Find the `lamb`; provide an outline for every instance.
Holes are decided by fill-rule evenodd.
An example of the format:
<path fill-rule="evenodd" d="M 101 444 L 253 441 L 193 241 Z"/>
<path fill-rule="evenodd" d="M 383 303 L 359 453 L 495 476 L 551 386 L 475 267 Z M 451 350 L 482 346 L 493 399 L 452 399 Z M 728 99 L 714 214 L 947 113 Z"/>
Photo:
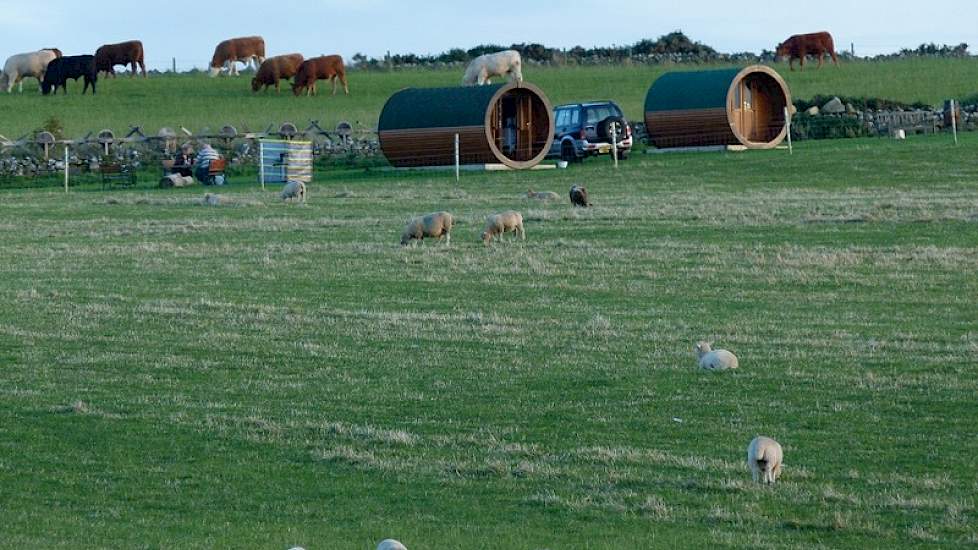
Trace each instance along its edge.
<path fill-rule="evenodd" d="M 588 192 L 583 186 L 573 185 L 570 189 L 569 195 L 571 203 L 575 206 L 584 207 L 594 206 L 589 201 Z"/>
<path fill-rule="evenodd" d="M 414 218 L 407 223 L 402 234 L 401 241 L 401 245 L 405 246 L 415 239 L 422 242 L 425 237 L 432 237 L 440 240 L 445 237 L 446 246 L 450 245 L 450 232 L 454 222 L 452 214 L 442 211 Z"/>
<path fill-rule="evenodd" d="M 385 539 L 377 546 L 377 550 L 407 550 L 407 548 L 400 542 L 394 539 Z"/>
<path fill-rule="evenodd" d="M 304 182 L 300 181 L 290 180 L 286 184 L 280 193 L 280 198 L 284 201 L 288 200 L 293 202 L 297 197 L 301 203 L 305 203 L 306 199 L 306 186 Z"/>
<path fill-rule="evenodd" d="M 507 232 L 512 232 L 517 235 L 523 240 L 525 240 L 525 231 L 523 225 L 523 217 L 519 212 L 511 211 L 507 211 L 501 213 L 493 214 L 487 217 L 484 230 L 481 235 L 484 244 L 488 246 L 494 237 L 498 236 L 498 240 L 502 241 L 503 234 Z"/>
<path fill-rule="evenodd" d="M 778 442 L 766 436 L 757 436 L 750 443 L 747 449 L 747 462 L 751 469 L 754 482 L 762 481 L 769 484 L 774 484 L 781 471 L 783 456 L 782 448 Z"/>
<path fill-rule="evenodd" d="M 731 352 L 724 349 L 712 350 L 710 342 L 699 341 L 694 348 L 698 358 L 700 368 L 707 370 L 719 370 L 734 369 L 738 368 L 739 364 L 738 358 Z"/>
<path fill-rule="evenodd" d="M 556 200 L 560 197 L 557 193 L 550 191 L 536 192 L 529 188 L 526 195 L 528 199 L 535 199 L 547 201 L 548 200 Z"/>

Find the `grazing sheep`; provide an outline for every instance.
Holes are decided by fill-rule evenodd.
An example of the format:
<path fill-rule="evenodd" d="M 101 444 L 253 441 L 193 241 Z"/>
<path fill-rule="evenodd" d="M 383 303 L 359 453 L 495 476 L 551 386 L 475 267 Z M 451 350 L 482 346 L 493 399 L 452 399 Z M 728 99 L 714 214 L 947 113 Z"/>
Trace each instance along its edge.
<path fill-rule="evenodd" d="M 536 192 L 531 189 L 528 189 L 527 194 L 527 199 L 535 199 L 547 201 L 548 200 L 555 200 L 559 199 L 559 195 L 557 193 L 550 191 Z"/>
<path fill-rule="evenodd" d="M 402 234 L 401 241 L 401 245 L 405 246 L 413 240 L 423 241 L 424 237 L 432 237 L 440 240 L 445 237 L 446 246 L 450 244 L 450 232 L 454 222 L 454 218 L 450 213 L 442 211 L 414 218 L 408 222 Z"/>
<path fill-rule="evenodd" d="M 304 182 L 300 181 L 288 181 L 284 186 L 280 194 L 280 198 L 284 201 L 289 200 L 293 202 L 297 197 L 300 202 L 305 203 L 306 199 L 306 186 Z"/>
<path fill-rule="evenodd" d="M 762 481 L 769 484 L 775 484 L 776 478 L 780 475 L 783 458 L 783 450 L 778 442 L 768 437 L 758 436 L 751 441 L 747 449 L 747 462 L 751 469 L 754 482 Z"/>
<path fill-rule="evenodd" d="M 570 189 L 569 193 L 571 202 L 574 206 L 585 207 L 594 206 L 589 201 L 588 192 L 583 186 L 573 185 Z"/>
<path fill-rule="evenodd" d="M 502 241 L 503 234 L 507 232 L 512 232 L 523 240 L 525 240 L 525 231 L 523 225 L 523 217 L 519 212 L 511 211 L 507 211 L 501 213 L 493 214 L 487 217 L 485 227 L 481 237 L 485 245 L 489 245 L 493 238 L 498 236 L 498 240 Z"/>
<path fill-rule="evenodd" d="M 203 204 L 209 206 L 218 206 L 222 203 L 222 199 L 220 195 L 210 193 L 206 193 L 203 200 Z"/>
<path fill-rule="evenodd" d="M 385 539 L 377 546 L 377 550 L 407 550 L 407 548 L 400 542 L 394 539 Z"/>
<path fill-rule="evenodd" d="M 712 350 L 710 342 L 699 341 L 694 348 L 698 358 L 700 368 L 707 370 L 719 370 L 734 369 L 738 368 L 739 364 L 738 358 L 731 352 L 724 349 Z"/>

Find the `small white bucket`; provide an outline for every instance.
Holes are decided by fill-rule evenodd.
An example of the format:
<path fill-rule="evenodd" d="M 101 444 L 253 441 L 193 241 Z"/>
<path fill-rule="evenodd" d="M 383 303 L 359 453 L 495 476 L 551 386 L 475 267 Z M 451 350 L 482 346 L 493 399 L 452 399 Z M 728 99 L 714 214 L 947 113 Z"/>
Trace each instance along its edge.
<path fill-rule="evenodd" d="M 568 161 L 564 160 L 559 160 L 557 163 L 557 167 L 561 169 L 566 169 L 568 166 Z"/>
<path fill-rule="evenodd" d="M 906 138 L 906 133 L 904 129 L 897 129 L 894 134 L 894 138 L 898 140 L 905 140 Z"/>

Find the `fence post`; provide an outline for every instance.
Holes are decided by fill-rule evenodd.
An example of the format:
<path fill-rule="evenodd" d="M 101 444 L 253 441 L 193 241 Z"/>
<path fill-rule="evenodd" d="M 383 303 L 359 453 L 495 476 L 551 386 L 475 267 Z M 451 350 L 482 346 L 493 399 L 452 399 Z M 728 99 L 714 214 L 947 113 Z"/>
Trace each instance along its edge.
<path fill-rule="evenodd" d="M 69 152 L 67 144 L 64 151 L 64 182 L 65 192 L 68 193 L 69 189 Z"/>
<path fill-rule="evenodd" d="M 951 98 L 950 103 L 951 118 L 953 135 L 954 139 L 954 142 L 957 147 L 958 141 L 956 119 L 956 115 L 955 100 Z"/>
<path fill-rule="evenodd" d="M 618 166 L 618 161 L 617 138 L 617 134 L 619 126 L 617 122 L 612 122 L 610 126 L 612 141 L 612 153 L 614 161 L 614 166 L 617 170 Z"/>
<path fill-rule="evenodd" d="M 460 140 L 459 135 L 457 132 L 454 136 L 454 159 L 455 169 L 456 183 L 460 183 Z"/>
<path fill-rule="evenodd" d="M 176 60 L 174 56 L 172 59 L 172 71 L 175 75 L 177 71 L 176 68 Z"/>
<path fill-rule="evenodd" d="M 786 128 L 786 132 L 788 143 L 789 155 L 793 155 L 793 149 L 791 131 L 791 117 L 789 108 L 785 106 L 784 111 Z"/>
<path fill-rule="evenodd" d="M 265 182 L 264 159 L 264 142 L 259 138 L 259 177 L 262 190 L 265 190 Z"/>

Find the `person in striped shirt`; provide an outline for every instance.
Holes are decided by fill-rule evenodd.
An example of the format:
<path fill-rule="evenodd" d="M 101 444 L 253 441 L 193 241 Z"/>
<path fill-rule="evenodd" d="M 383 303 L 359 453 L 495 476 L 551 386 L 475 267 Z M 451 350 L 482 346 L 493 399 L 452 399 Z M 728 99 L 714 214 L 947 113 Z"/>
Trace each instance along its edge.
<path fill-rule="evenodd" d="M 221 156 L 210 144 L 205 142 L 201 146 L 200 150 L 196 158 L 196 164 L 194 170 L 196 179 L 205 185 L 209 185 L 213 183 L 209 177 L 208 173 L 211 161 L 221 158 Z"/>

